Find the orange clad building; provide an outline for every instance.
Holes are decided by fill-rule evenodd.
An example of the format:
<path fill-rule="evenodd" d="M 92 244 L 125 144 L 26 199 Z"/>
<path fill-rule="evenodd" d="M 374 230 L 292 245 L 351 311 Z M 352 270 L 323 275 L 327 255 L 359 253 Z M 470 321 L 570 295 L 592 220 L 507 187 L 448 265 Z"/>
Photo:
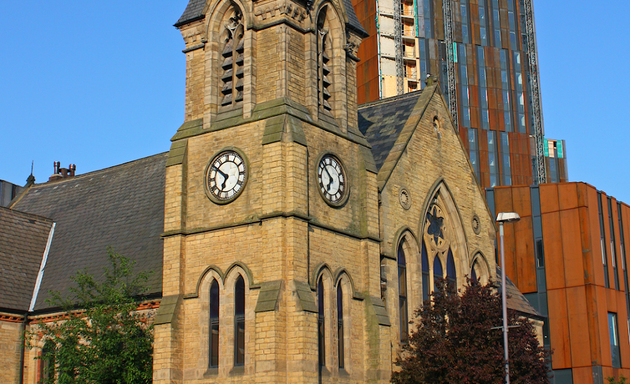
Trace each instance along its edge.
<path fill-rule="evenodd" d="M 552 349 L 553 382 L 557 384 L 572 383 L 604 383 L 607 377 L 622 375 L 630 379 L 630 342 L 628 321 L 630 305 L 625 239 L 630 239 L 630 207 L 588 184 L 571 182 L 544 184 L 537 186 L 510 186 L 487 189 L 486 194 L 489 205 L 494 214 L 501 212 L 516 212 L 522 217 L 519 222 L 505 225 L 505 272 L 538 311 L 547 317 L 544 329 L 544 344 Z"/>

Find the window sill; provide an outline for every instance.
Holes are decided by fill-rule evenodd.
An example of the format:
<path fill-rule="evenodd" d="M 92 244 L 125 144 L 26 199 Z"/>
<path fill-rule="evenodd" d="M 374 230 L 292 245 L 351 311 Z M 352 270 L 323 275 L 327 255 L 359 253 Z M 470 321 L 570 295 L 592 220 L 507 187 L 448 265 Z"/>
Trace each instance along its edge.
<path fill-rule="evenodd" d="M 244 365 L 239 365 L 241 366 L 234 366 L 230 372 L 229 371 L 229 376 L 241 376 L 245 374 L 245 369 Z"/>
<path fill-rule="evenodd" d="M 206 372 L 203 374 L 203 378 L 207 378 L 213 376 L 217 376 L 218 374 L 218 367 L 216 368 L 208 368 Z"/>

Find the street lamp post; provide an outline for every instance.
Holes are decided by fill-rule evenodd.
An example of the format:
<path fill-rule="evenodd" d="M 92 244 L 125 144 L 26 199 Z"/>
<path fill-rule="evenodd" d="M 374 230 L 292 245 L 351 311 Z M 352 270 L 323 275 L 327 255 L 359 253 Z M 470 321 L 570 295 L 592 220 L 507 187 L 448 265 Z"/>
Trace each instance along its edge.
<path fill-rule="evenodd" d="M 500 237 L 501 252 L 502 298 L 503 326 L 504 351 L 505 367 L 505 383 L 510 384 L 509 371 L 508 337 L 507 311 L 506 278 L 505 263 L 504 240 L 504 236 L 503 223 L 520 221 L 520 216 L 516 213 L 512 212 L 503 212 L 498 213 L 496 221 L 499 223 Z"/>

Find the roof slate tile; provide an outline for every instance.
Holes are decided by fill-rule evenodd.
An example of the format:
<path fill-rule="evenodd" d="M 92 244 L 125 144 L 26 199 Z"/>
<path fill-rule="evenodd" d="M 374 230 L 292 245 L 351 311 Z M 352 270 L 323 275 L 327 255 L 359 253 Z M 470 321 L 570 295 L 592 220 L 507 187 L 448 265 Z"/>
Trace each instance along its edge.
<path fill-rule="evenodd" d="M 29 307 L 35 283 L 52 224 L 52 220 L 45 218 L 13 210 L 0 206 L 0 308 L 8 310 L 26 311 Z"/>
<path fill-rule="evenodd" d="M 104 268 L 109 266 L 106 247 L 110 246 L 117 252 L 137 262 L 136 271 L 152 271 L 148 284 L 150 293 L 161 293 L 163 244 L 160 236 L 163 231 L 164 215 L 165 168 L 167 152 L 113 167 L 58 181 L 33 185 L 13 208 L 18 210 L 51 218 L 56 224 L 48 259 L 35 310 L 45 309 L 51 307 L 45 300 L 50 298 L 49 290 L 58 290 L 64 295 L 73 284 L 71 278 L 81 269 L 100 277 Z"/>

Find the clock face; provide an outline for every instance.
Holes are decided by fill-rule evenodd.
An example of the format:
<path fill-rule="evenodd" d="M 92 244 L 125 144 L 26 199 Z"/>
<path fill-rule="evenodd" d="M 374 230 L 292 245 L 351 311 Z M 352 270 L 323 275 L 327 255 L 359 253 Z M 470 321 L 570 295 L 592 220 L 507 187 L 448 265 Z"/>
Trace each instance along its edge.
<path fill-rule="evenodd" d="M 242 157 L 235 151 L 228 150 L 222 152 L 215 157 L 209 165 L 206 174 L 206 181 L 208 190 L 214 198 L 220 201 L 228 201 L 234 199 L 243 189 L 247 179 L 247 167 Z"/>
<path fill-rule="evenodd" d="M 317 172 L 320 191 L 325 199 L 332 204 L 336 204 L 340 203 L 345 195 L 347 190 L 345 173 L 341 164 L 338 159 L 331 155 L 324 155 L 320 161 Z"/>

